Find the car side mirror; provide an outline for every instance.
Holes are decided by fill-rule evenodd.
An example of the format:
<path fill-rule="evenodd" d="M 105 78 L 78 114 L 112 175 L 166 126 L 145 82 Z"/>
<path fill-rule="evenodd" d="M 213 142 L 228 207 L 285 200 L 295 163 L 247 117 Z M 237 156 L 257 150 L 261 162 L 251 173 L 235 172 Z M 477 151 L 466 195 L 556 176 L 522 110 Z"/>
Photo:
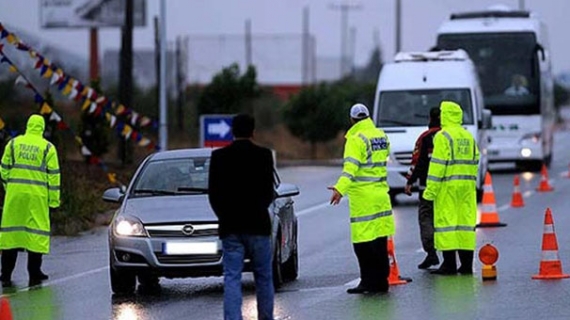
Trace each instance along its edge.
<path fill-rule="evenodd" d="M 483 109 L 482 112 L 482 118 L 479 122 L 479 128 L 482 129 L 491 129 L 492 127 L 492 115 L 491 111 L 487 109 Z"/>
<path fill-rule="evenodd" d="M 543 46 L 539 44 L 536 44 L 535 49 L 536 52 L 540 52 L 541 56 L 540 55 L 541 61 L 545 61 L 546 60 L 545 51 Z"/>
<path fill-rule="evenodd" d="M 106 190 L 105 191 L 102 198 L 104 201 L 109 202 L 119 203 L 123 200 L 124 194 L 123 187 L 119 188 L 120 187 L 113 187 L 115 188 L 110 188 Z"/>
<path fill-rule="evenodd" d="M 295 196 L 300 194 L 300 190 L 299 189 L 296 185 L 292 184 L 284 183 L 280 183 L 276 191 L 276 198 L 280 198 L 287 197 Z"/>

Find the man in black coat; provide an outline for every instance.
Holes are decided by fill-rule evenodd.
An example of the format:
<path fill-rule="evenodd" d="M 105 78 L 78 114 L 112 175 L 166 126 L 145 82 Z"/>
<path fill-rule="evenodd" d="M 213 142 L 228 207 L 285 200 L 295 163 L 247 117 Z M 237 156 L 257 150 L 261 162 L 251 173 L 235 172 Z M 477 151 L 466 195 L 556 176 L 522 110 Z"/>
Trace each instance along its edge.
<path fill-rule="evenodd" d="M 212 152 L 209 173 L 209 202 L 219 221 L 219 234 L 223 247 L 224 289 L 224 319 L 242 319 L 241 311 L 242 303 L 241 278 L 245 256 L 251 259 L 254 275 L 257 300 L 258 319 L 273 319 L 274 299 L 274 291 L 272 276 L 271 222 L 268 208 L 273 200 L 275 192 L 274 179 L 274 166 L 272 152 L 268 149 L 257 145 L 252 141 L 255 123 L 251 115 L 239 114 L 232 119 L 232 132 L 235 140 L 230 145 Z"/>

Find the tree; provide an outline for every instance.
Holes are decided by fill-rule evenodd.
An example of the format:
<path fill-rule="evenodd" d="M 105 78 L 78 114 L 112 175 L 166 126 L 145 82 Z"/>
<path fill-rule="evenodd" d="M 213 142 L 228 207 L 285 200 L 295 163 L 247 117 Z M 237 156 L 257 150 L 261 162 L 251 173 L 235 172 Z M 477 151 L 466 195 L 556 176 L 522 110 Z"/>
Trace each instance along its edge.
<path fill-rule="evenodd" d="M 220 73 L 216 74 L 213 78 L 210 84 L 206 86 L 200 95 L 197 107 L 200 114 L 208 114 L 217 113 L 228 114 L 242 112 L 252 112 L 251 100 L 259 95 L 259 89 L 256 77 L 256 71 L 253 66 L 249 66 L 244 75 L 240 76 L 239 65 L 235 63 L 227 67 L 222 69 Z"/>
<path fill-rule="evenodd" d="M 322 84 L 305 88 L 297 95 L 292 98 L 284 110 L 283 117 L 284 122 L 292 134 L 300 139 L 311 143 L 311 157 L 316 159 L 316 143 L 321 142 L 325 142 L 335 138 L 339 131 L 346 127 L 347 121 L 347 105 L 343 103 L 342 95 L 339 91 L 335 91 L 331 85 L 323 83 Z"/>
<path fill-rule="evenodd" d="M 355 80 L 362 82 L 376 82 L 378 78 L 380 72 L 383 65 L 382 55 L 381 48 L 377 45 L 372 52 L 368 62 L 364 67 L 356 70 L 355 75 Z"/>
<path fill-rule="evenodd" d="M 108 152 L 110 136 L 110 131 L 104 116 L 96 116 L 87 109 L 81 113 L 81 124 L 79 130 L 83 143 L 91 152 L 93 156 L 95 156 L 99 158 Z M 99 96 L 102 92 L 99 80 L 92 80 L 90 85 Z M 89 156 L 85 156 L 85 161 L 88 162 L 92 158 Z"/>

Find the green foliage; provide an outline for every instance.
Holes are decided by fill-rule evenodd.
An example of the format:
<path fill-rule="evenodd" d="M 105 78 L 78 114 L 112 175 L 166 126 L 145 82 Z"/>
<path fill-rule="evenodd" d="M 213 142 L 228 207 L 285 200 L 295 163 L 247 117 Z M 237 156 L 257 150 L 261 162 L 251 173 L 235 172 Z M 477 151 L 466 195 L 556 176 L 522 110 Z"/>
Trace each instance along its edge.
<path fill-rule="evenodd" d="M 200 95 L 197 106 L 199 114 L 216 114 L 214 113 L 229 114 L 243 112 L 251 113 L 253 108 L 251 104 L 251 100 L 259 95 L 260 90 L 257 83 L 257 74 L 254 66 L 249 66 L 244 75 L 240 75 L 239 65 L 235 63 L 227 67 L 222 69 L 220 73 L 216 74 L 213 78 L 210 84 L 206 86 Z"/>
<path fill-rule="evenodd" d="M 567 104 L 570 100 L 570 91 L 561 85 L 555 82 L 554 89 L 554 101 L 556 108 L 558 108 L 563 105 Z"/>
<path fill-rule="evenodd" d="M 332 84 L 321 83 L 321 84 L 304 88 L 300 93 L 292 98 L 284 110 L 283 119 L 290 132 L 295 136 L 302 140 L 307 141 L 313 144 L 319 142 L 326 142 L 336 137 L 339 132 L 348 128 L 349 124 L 349 110 L 352 105 L 356 103 L 362 103 L 372 109 L 374 97 L 375 85 L 370 83 L 359 83 L 349 79 Z"/>
<path fill-rule="evenodd" d="M 87 148 L 91 151 L 94 156 L 100 157 L 107 153 L 109 149 L 110 139 L 110 130 L 103 116 L 96 116 L 93 114 L 89 113 L 89 109 L 87 109 L 81 113 L 81 122 L 79 130 L 83 142 Z M 90 85 L 98 95 L 102 93 L 99 80 L 92 80 Z"/>
<path fill-rule="evenodd" d="M 380 72 L 383 65 L 382 54 L 380 47 L 376 47 L 372 52 L 368 62 L 364 67 L 355 71 L 354 78 L 358 81 L 367 83 L 370 82 L 375 82 L 378 78 Z"/>
<path fill-rule="evenodd" d="M 62 138 L 63 132 L 57 129 L 57 125 L 58 125 L 56 121 L 50 121 L 50 115 L 44 115 L 44 120 L 46 125 L 44 133 L 44 137 L 49 141 L 53 143 L 56 148 L 60 151 L 63 150 L 62 142 L 63 136 Z M 46 90 L 44 94 L 44 101 L 51 107 L 55 110 L 57 107 L 54 102 L 53 97 L 50 91 Z"/>
<path fill-rule="evenodd" d="M 52 233 L 56 235 L 74 235 L 82 231 L 87 230 L 96 225 L 98 216 L 113 209 L 115 205 L 104 202 L 100 199 L 106 188 L 110 187 L 105 178 L 105 173 L 98 167 L 77 162 L 69 161 L 60 164 L 61 168 L 61 207 L 51 215 Z"/>

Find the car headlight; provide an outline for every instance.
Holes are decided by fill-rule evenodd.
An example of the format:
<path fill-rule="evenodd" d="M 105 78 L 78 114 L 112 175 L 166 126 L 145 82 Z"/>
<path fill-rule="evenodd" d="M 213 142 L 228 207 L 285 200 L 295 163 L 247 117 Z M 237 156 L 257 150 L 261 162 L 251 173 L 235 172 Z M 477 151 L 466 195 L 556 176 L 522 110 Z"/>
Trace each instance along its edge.
<path fill-rule="evenodd" d="M 115 233 L 120 236 L 124 236 L 143 237 L 148 236 L 148 234 L 142 223 L 136 219 L 131 217 L 120 217 L 115 221 L 114 228 Z"/>
<path fill-rule="evenodd" d="M 522 136 L 521 141 L 522 142 L 528 142 L 537 143 L 540 141 L 541 137 L 541 132 L 532 132 L 534 133 L 529 133 Z"/>

